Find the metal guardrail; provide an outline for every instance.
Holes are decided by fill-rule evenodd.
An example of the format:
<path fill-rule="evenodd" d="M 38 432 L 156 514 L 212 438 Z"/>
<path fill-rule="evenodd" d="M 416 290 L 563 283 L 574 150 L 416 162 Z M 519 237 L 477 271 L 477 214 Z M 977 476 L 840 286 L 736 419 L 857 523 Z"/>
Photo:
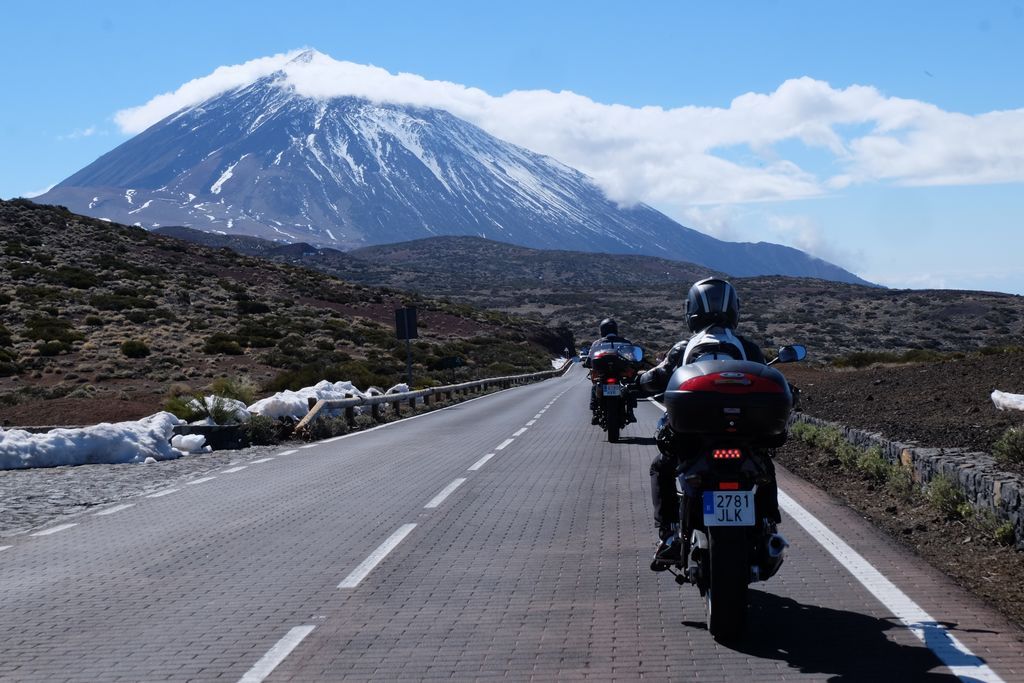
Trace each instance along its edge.
<path fill-rule="evenodd" d="M 309 399 L 309 413 L 295 425 L 293 432 L 297 433 L 307 429 L 323 410 L 335 410 L 344 409 L 346 419 L 351 425 L 355 419 L 355 408 L 369 406 L 374 420 L 380 422 L 383 418 L 383 405 L 390 403 L 400 404 L 408 402 L 410 408 L 415 409 L 418 401 L 422 398 L 425 404 L 429 404 L 432 398 L 435 403 L 444 400 L 450 400 L 457 396 L 477 392 L 496 386 L 504 388 L 526 384 L 562 375 L 573 363 L 573 359 L 568 359 L 561 368 L 534 373 L 478 380 L 452 385 L 448 385 L 413 391 L 367 397 L 356 397 L 344 399 Z M 400 411 L 401 405 L 396 405 L 396 412 Z"/>

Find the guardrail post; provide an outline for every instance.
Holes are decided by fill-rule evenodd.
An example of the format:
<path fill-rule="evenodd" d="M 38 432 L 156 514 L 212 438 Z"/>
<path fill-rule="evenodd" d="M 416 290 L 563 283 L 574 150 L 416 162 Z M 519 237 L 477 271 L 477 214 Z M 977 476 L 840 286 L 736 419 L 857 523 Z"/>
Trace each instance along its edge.
<path fill-rule="evenodd" d="M 349 426 L 353 425 L 355 421 L 355 408 L 352 406 L 344 408 L 344 412 L 346 421 Z"/>
<path fill-rule="evenodd" d="M 371 406 L 371 415 L 375 422 L 379 422 L 383 421 L 382 405 L 380 403 L 376 403 Z"/>

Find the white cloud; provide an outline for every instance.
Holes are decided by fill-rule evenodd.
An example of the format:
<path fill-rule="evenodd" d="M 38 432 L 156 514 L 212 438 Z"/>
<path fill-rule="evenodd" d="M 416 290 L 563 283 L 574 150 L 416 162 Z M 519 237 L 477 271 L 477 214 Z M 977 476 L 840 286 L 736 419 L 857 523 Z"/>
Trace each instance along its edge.
<path fill-rule="evenodd" d="M 56 185 L 52 184 L 41 190 L 31 191 L 23 193 L 20 196 L 24 198 L 33 198 L 39 196 L 48 192 Z"/>
<path fill-rule="evenodd" d="M 405 73 L 392 74 L 381 68 L 334 60 L 320 53 L 294 51 L 219 69 L 137 107 L 116 112 L 115 120 L 125 133 L 137 133 L 180 109 L 282 70 L 281 85 L 311 98 L 355 95 L 377 101 L 443 108 L 499 137 L 551 156 L 594 177 L 612 199 L 627 204 L 641 201 L 655 204 L 681 218 L 695 206 L 800 199 L 837 191 L 857 183 L 882 182 L 912 185 L 933 185 L 1024 182 L 1024 109 L 969 115 L 944 111 L 926 102 L 885 96 L 873 87 L 858 85 L 840 88 L 807 77 L 787 80 L 773 92 L 740 94 L 726 107 L 634 107 L 596 102 L 575 92 L 514 91 L 496 97 L 479 89 Z M 775 146 L 789 140 L 830 153 L 833 167 L 810 171 L 779 155 Z M 739 146 L 751 149 L 761 160 L 742 163 L 728 159 L 725 150 Z M 811 233 L 789 232 L 806 241 Z"/>
<path fill-rule="evenodd" d="M 83 129 L 77 129 L 68 134 L 56 136 L 58 140 L 70 140 L 91 137 L 99 132 L 96 126 L 90 126 Z"/>

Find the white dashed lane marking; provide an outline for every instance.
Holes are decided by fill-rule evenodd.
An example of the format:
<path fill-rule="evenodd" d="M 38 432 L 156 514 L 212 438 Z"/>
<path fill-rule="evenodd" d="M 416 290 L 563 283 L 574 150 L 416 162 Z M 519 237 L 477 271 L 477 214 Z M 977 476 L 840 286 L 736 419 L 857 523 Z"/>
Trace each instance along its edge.
<path fill-rule="evenodd" d="M 77 526 L 77 523 L 67 523 L 30 534 L 30 536 L 36 537 L 50 535 Z"/>
<path fill-rule="evenodd" d="M 513 438 L 509 438 L 504 441 L 499 445 L 497 446 L 495 450 L 498 451 L 502 450 L 512 443 L 513 443 L 514 439 Z"/>
<path fill-rule="evenodd" d="M 538 420 L 535 419 L 528 421 L 526 424 L 527 427 L 533 426 L 536 422 Z"/>
<path fill-rule="evenodd" d="M 528 431 L 528 427 L 524 427 L 520 429 L 513 433 L 512 437 L 514 438 L 520 436 L 527 431 Z"/>
<path fill-rule="evenodd" d="M 105 510 L 95 513 L 94 516 L 104 516 L 114 514 L 134 506 L 135 504 L 127 503 L 125 504 L 121 504 Z"/>
<path fill-rule="evenodd" d="M 424 508 L 429 509 L 436 508 L 450 495 L 468 479 L 465 478 L 457 478 L 447 486 L 425 505 Z"/>
<path fill-rule="evenodd" d="M 261 683 L 291 652 L 303 640 L 316 628 L 312 625 L 306 625 L 293 628 L 283 637 L 258 661 L 240 678 L 239 683 Z"/>
<path fill-rule="evenodd" d="M 400 527 L 362 562 L 338 585 L 338 589 L 354 588 L 382 561 L 387 557 L 416 526 L 416 524 L 405 524 Z"/>
<path fill-rule="evenodd" d="M 0 546 L 0 551 L 2 551 L 10 548 L 12 546 Z"/>
<path fill-rule="evenodd" d="M 494 457 L 495 453 L 488 453 L 475 463 L 467 469 L 470 471 L 476 471 L 480 469 L 483 465 L 493 457 Z"/>

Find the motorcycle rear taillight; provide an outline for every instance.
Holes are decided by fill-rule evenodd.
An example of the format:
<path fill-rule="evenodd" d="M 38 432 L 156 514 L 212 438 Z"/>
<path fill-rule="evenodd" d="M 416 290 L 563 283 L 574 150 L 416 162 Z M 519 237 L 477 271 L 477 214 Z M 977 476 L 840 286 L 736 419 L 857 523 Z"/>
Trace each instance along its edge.
<path fill-rule="evenodd" d="M 605 380 L 607 384 L 612 384 L 617 383 L 618 380 L 615 378 L 612 377 Z"/>
<path fill-rule="evenodd" d="M 712 458 L 716 460 L 731 460 L 740 459 L 742 456 L 742 451 L 739 449 L 715 449 L 712 453 Z"/>
<path fill-rule="evenodd" d="M 739 372 L 720 372 L 690 378 L 680 384 L 677 390 L 728 393 L 784 393 L 783 387 L 772 379 L 752 374 Z"/>
<path fill-rule="evenodd" d="M 718 489 L 721 490 L 739 490 L 740 486 L 738 482 L 719 482 Z"/>

